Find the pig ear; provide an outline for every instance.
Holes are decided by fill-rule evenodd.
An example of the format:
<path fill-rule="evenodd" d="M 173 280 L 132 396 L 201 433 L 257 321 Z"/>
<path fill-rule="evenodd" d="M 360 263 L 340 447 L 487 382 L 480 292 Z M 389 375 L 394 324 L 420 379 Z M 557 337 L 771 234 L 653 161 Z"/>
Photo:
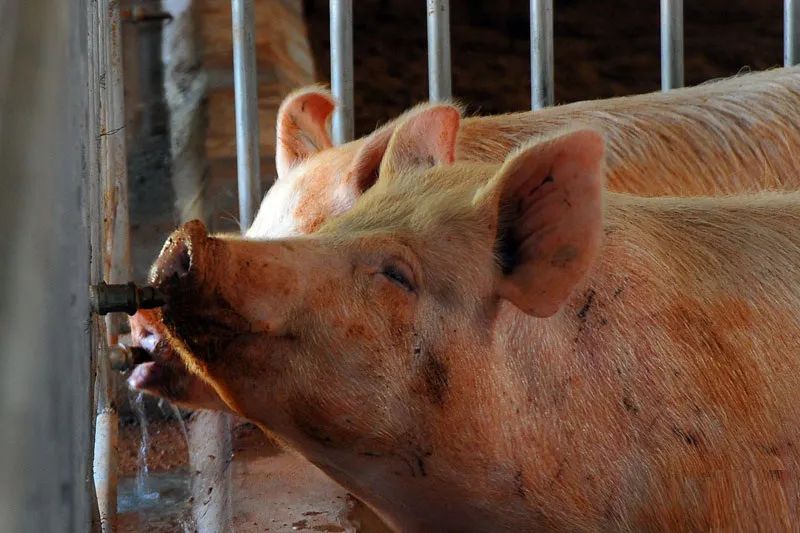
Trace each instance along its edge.
<path fill-rule="evenodd" d="M 426 105 L 412 110 L 406 114 L 388 123 L 365 138 L 352 161 L 344 181 L 350 188 L 355 197 L 360 196 L 376 182 L 380 172 L 381 165 L 387 153 L 391 139 L 397 130 L 402 127 L 402 136 L 419 135 L 418 130 L 426 130 L 421 138 L 414 139 L 419 143 L 419 152 L 431 152 L 427 155 L 422 156 L 435 162 L 448 164 L 453 162 L 455 155 L 455 141 L 460 119 L 460 112 L 455 107 L 447 105 Z M 438 139 L 435 132 L 444 133 Z"/>
<path fill-rule="evenodd" d="M 375 131 L 363 139 L 360 146 L 345 175 L 343 181 L 355 198 L 359 197 L 376 182 L 379 174 L 379 168 L 387 149 L 390 140 L 400 120 L 396 119 Z"/>
<path fill-rule="evenodd" d="M 498 173 L 479 195 L 491 204 L 497 223 L 496 252 L 504 274 L 497 284 L 497 294 L 530 315 L 546 318 L 557 312 L 592 265 L 598 252 L 602 233 L 602 172 L 604 144 L 601 135 L 591 130 L 577 130 L 519 150 L 508 158 Z"/>
<path fill-rule="evenodd" d="M 319 88 L 302 89 L 290 95 L 284 100 L 279 109 L 277 120 L 277 134 L 276 165 L 279 178 L 286 175 L 293 166 L 321 150 L 331 147 L 332 143 L 327 127 L 327 121 L 335 106 L 335 101 L 329 92 Z"/>
<path fill-rule="evenodd" d="M 419 167 L 427 168 L 440 164 L 451 164 L 455 158 L 456 138 L 460 123 L 460 112 L 456 107 L 444 104 L 438 104 L 424 107 L 406 117 L 397 127 L 390 139 L 385 150 L 385 154 L 380 163 L 379 175 L 392 175 L 405 169 Z"/>

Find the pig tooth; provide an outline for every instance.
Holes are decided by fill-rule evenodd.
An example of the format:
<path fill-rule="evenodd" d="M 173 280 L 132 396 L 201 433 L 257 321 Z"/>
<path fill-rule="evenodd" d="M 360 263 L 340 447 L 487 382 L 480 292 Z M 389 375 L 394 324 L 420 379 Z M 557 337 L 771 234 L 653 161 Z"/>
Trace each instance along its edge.
<path fill-rule="evenodd" d="M 149 334 L 141 339 L 139 344 L 143 348 L 149 352 L 154 352 L 159 339 L 155 334 Z"/>

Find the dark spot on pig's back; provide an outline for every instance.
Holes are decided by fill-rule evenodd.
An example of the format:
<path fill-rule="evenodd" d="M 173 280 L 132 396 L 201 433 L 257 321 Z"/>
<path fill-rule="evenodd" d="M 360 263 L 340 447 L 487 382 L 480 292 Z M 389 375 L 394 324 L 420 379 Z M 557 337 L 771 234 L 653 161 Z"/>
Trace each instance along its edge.
<path fill-rule="evenodd" d="M 701 441 L 698 435 L 691 431 L 676 427 L 672 427 L 672 433 L 682 440 L 688 445 L 694 447 L 698 447 L 701 445 Z"/>
<path fill-rule="evenodd" d="M 627 394 L 623 396 L 622 402 L 625 410 L 632 414 L 637 415 L 639 412 L 639 408 L 630 396 Z"/>
<path fill-rule="evenodd" d="M 523 473 L 521 469 L 518 469 L 513 478 L 515 491 L 517 495 L 521 498 L 525 499 L 527 496 L 527 492 L 524 481 Z"/>

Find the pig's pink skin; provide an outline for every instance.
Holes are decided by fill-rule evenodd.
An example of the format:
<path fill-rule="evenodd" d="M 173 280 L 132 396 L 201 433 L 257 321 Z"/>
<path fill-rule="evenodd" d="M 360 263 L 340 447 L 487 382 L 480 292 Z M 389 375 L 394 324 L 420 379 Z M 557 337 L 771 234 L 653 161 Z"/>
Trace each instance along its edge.
<path fill-rule="evenodd" d="M 800 68 L 791 68 L 744 75 L 702 86 L 630 97 L 589 101 L 525 113 L 464 119 L 459 131 L 455 151 L 457 160 L 502 163 L 509 151 L 535 136 L 550 134 L 569 124 L 582 123 L 603 131 L 607 144 L 607 186 L 612 190 L 647 196 L 670 195 L 684 196 L 708 195 L 800 187 L 800 139 L 796 125 L 800 123 Z M 258 238 L 289 237 L 313 232 L 332 217 L 350 209 L 358 197 L 372 184 L 390 136 L 402 119 L 418 111 L 417 107 L 364 138 L 334 148 L 326 126 L 335 103 L 329 92 L 316 86 L 297 90 L 285 99 L 278 113 L 276 162 L 279 178 L 267 194 L 247 236 Z M 180 383 L 181 403 L 189 408 L 196 400 L 207 406 L 211 391 L 176 363 L 170 368 L 170 380 Z M 150 392 L 164 396 L 171 388 L 154 383 Z M 158 323 L 149 323 L 150 329 L 158 329 Z"/>
<path fill-rule="evenodd" d="M 457 121 L 439 106 L 428 120 L 409 120 L 396 131 L 382 163 L 381 178 L 352 209 L 304 238 L 256 241 L 209 235 L 198 221 L 177 231 L 155 264 L 153 281 L 169 296 L 163 317 L 180 356 L 207 380 L 232 409 L 280 437 L 381 514 L 396 529 L 406 531 L 652 530 L 689 531 L 760 527 L 770 531 L 789 530 L 799 522 L 800 414 L 800 364 L 797 304 L 800 299 L 800 194 L 767 194 L 719 199 L 645 199 L 611 193 L 600 194 L 601 145 L 596 134 L 579 130 L 513 154 L 502 169 L 480 164 L 434 165 L 448 158 L 437 143 Z"/>

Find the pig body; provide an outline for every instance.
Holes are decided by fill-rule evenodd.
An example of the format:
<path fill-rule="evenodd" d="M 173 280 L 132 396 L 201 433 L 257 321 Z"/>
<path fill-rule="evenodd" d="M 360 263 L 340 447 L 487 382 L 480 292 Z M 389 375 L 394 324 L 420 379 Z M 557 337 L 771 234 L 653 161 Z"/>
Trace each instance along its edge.
<path fill-rule="evenodd" d="M 795 189 L 800 183 L 796 169 L 800 167 L 800 68 L 795 67 L 739 76 L 691 88 L 629 97 L 582 102 L 531 112 L 465 119 L 459 128 L 454 158 L 465 161 L 502 162 L 510 150 L 534 137 L 545 135 L 574 122 L 585 123 L 603 132 L 607 140 L 607 178 L 609 189 L 643 196 L 728 194 L 775 189 Z M 404 117 L 391 122 L 369 136 L 334 149 L 326 125 L 334 103 L 329 93 L 317 88 L 299 90 L 284 101 L 278 116 L 278 179 L 264 199 L 248 237 L 257 238 L 287 237 L 313 232 L 333 216 L 346 212 L 373 181 L 390 137 Z M 135 388 L 165 397 L 185 407 L 223 407 L 208 386 L 186 373 L 182 363 L 164 343 L 154 355 L 157 362 L 138 369 L 130 381 Z M 156 311 L 150 315 L 138 314 L 133 320 L 133 328 L 147 344 L 155 346 L 164 334 Z"/>
<path fill-rule="evenodd" d="M 441 107 L 405 121 L 392 136 L 377 182 L 351 210 L 325 224 L 312 236 L 263 242 L 207 236 L 201 224 L 189 224 L 173 236 L 153 269 L 153 280 L 169 298 L 164 314 L 172 345 L 187 364 L 233 409 L 284 440 L 402 531 L 656 530 L 667 531 L 749 528 L 787 532 L 799 522 L 800 412 L 800 322 L 795 311 L 800 297 L 800 195 L 776 193 L 713 199 L 642 198 L 602 191 L 602 142 L 591 131 L 569 133 L 520 150 L 500 168 L 474 163 L 447 164 L 458 119 Z"/>
<path fill-rule="evenodd" d="M 689 88 L 625 97 L 581 102 L 529 112 L 464 119 L 457 135 L 456 160 L 502 163 L 511 150 L 534 139 L 576 124 L 587 125 L 603 133 L 607 144 L 607 185 L 610 190 L 645 196 L 701 196 L 772 190 L 793 190 L 800 186 L 800 178 L 794 170 L 800 167 L 800 66 L 742 75 Z M 325 124 L 333 105 L 330 95 L 318 89 L 304 89 L 285 99 L 278 118 L 278 179 L 265 197 L 248 235 L 252 237 L 279 237 L 310 233 L 332 216 L 349 209 L 374 179 L 383 152 L 391 134 L 404 117 L 392 121 L 367 137 L 333 148 Z"/>

